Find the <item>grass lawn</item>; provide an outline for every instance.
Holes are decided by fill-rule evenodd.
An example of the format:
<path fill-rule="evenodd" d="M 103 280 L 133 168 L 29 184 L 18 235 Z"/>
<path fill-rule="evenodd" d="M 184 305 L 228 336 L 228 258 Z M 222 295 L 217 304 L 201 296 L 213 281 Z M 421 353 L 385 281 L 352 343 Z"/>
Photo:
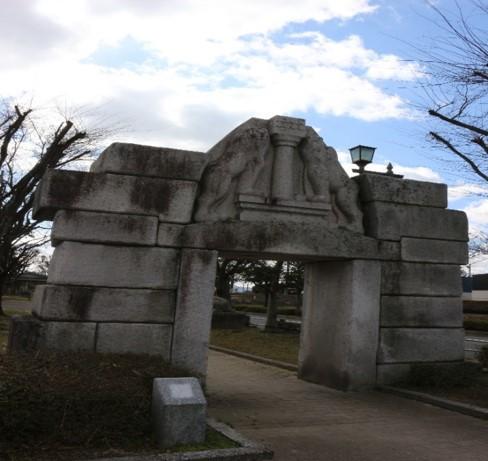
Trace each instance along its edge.
<path fill-rule="evenodd" d="M 185 376 L 185 373 L 167 366 L 158 357 L 128 355 L 80 353 L 62 354 L 47 353 L 34 356 L 26 355 L 0 355 L 0 459 L 8 461 L 52 461 L 115 456 L 160 452 L 152 441 L 150 413 L 152 384 L 153 377 Z M 205 444 L 184 447 L 184 451 L 234 447 L 235 443 L 211 429 Z M 170 451 L 183 451 L 181 446 Z"/>
<path fill-rule="evenodd" d="M 288 333 L 270 333 L 259 330 L 256 328 L 247 328 L 239 330 L 212 330 L 211 337 L 211 344 L 217 346 L 223 347 L 264 357 L 293 364 L 297 364 L 298 360 L 299 342 L 299 335 Z"/>
<path fill-rule="evenodd" d="M 253 304 L 236 304 L 231 307 L 236 310 L 242 312 L 264 314 L 266 314 L 267 310 L 265 306 L 261 305 Z M 277 310 L 279 315 L 286 315 L 300 317 L 297 313 L 296 307 L 290 306 L 278 306 Z"/>
<path fill-rule="evenodd" d="M 464 314 L 464 328 L 467 330 L 488 331 L 488 315 L 476 314 Z"/>

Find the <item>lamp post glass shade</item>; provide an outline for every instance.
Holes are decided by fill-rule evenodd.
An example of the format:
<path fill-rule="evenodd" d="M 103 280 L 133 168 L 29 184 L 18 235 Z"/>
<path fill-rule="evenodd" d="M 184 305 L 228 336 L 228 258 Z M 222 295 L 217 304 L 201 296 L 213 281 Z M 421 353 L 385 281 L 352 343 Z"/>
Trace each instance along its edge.
<path fill-rule="evenodd" d="M 376 148 L 362 145 L 359 145 L 349 149 L 351 157 L 353 163 L 359 166 L 361 172 L 363 171 L 365 166 L 372 162 L 373 158 Z"/>

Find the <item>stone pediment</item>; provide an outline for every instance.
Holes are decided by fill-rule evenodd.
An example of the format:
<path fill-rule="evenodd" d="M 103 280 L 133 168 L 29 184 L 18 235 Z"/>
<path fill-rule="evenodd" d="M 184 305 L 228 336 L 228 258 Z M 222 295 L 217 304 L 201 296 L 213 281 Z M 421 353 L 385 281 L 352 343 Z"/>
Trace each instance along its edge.
<path fill-rule="evenodd" d="M 252 118 L 235 129 L 208 151 L 208 156 L 201 180 L 194 215 L 195 222 L 213 222 L 234 220 L 245 221 L 287 221 L 320 223 L 330 227 L 343 227 L 356 232 L 363 232 L 362 215 L 359 205 L 357 184 L 348 177 L 338 160 L 336 151 L 324 143 L 323 139 L 302 119 L 282 116 L 276 116 L 268 120 Z"/>

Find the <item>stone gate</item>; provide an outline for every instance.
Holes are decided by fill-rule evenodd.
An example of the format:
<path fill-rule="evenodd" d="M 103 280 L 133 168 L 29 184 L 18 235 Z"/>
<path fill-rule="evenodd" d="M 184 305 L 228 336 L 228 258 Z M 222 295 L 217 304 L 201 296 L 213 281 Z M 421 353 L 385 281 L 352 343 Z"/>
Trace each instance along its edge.
<path fill-rule="evenodd" d="M 463 340 L 460 265 L 467 262 L 467 219 L 463 212 L 447 209 L 447 185 L 408 180 L 369 172 L 349 179 L 339 163 L 336 154 L 303 119 L 277 116 L 267 120 L 252 118 L 235 129 L 206 153 L 118 143 L 109 146 L 87 172 L 60 170 L 49 171 L 36 193 L 35 217 L 53 221 L 52 242 L 55 247 L 47 284 L 35 292 L 33 312 L 35 319 L 29 322 L 30 346 L 42 349 L 156 354 L 200 377 L 205 378 L 217 255 L 306 261 L 304 304 L 298 375 L 305 379 L 341 389 L 357 389 L 394 381 L 408 373 L 412 364 L 421 362 L 448 363 L 463 361 Z M 23 323 L 15 322 L 10 341 L 11 350 L 22 348 Z"/>

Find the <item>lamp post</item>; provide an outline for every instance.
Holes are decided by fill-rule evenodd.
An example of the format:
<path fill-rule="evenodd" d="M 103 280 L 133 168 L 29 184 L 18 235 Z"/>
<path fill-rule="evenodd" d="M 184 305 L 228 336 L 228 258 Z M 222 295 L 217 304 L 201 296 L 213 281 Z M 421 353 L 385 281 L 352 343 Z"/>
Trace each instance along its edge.
<path fill-rule="evenodd" d="M 352 161 L 355 164 L 359 166 L 359 170 L 352 170 L 360 174 L 364 173 L 366 165 L 372 162 L 376 148 L 362 145 L 359 145 L 349 149 Z"/>

